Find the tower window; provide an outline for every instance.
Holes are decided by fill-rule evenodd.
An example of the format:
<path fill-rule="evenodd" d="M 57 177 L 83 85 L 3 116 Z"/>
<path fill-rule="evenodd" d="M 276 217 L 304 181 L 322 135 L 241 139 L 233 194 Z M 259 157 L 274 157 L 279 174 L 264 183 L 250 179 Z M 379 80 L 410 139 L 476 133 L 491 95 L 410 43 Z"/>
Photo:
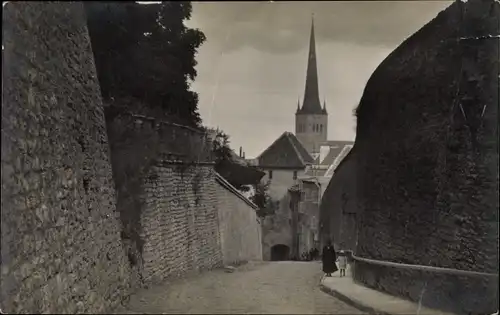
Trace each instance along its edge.
<path fill-rule="evenodd" d="M 293 171 L 293 179 L 296 180 L 297 178 L 297 171 Z"/>
<path fill-rule="evenodd" d="M 270 170 L 269 173 L 269 179 L 272 179 L 273 175 L 272 170 Z"/>
<path fill-rule="evenodd" d="M 323 126 L 321 123 L 320 127 L 320 131 L 322 134 L 323 130 Z"/>

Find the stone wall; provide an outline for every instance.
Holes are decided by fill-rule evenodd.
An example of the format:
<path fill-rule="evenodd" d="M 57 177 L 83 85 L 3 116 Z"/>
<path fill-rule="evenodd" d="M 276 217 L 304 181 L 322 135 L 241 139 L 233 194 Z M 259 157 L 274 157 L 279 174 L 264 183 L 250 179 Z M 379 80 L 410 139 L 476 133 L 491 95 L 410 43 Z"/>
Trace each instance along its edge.
<path fill-rule="evenodd" d="M 3 46 L 2 144 L 1 249 L 1 309 L 7 313 L 104 313 L 119 303 L 129 293 L 129 269 L 120 240 L 120 223 L 115 206 L 115 199 L 103 111 L 82 4 L 73 2 L 9 2 L 3 9 Z"/>
<path fill-rule="evenodd" d="M 193 205 L 196 198 L 202 198 L 200 191 L 206 186 L 201 186 L 201 182 L 207 180 L 208 174 L 204 168 L 213 168 L 213 163 L 208 165 L 211 159 L 209 146 L 205 135 L 202 131 L 188 127 L 163 121 L 143 115 L 132 114 L 128 110 L 137 109 L 143 112 L 145 107 L 137 101 L 134 107 L 134 100 L 121 100 L 111 104 L 105 104 L 108 136 L 110 144 L 113 175 L 118 196 L 117 205 L 123 228 L 121 236 L 134 272 L 132 277 L 142 282 L 155 281 L 169 275 L 151 276 L 151 271 L 144 271 L 146 267 L 143 254 L 146 233 L 156 233 L 152 231 L 144 231 L 150 228 L 145 218 L 152 215 L 151 203 L 162 203 L 158 207 L 164 211 L 169 211 L 175 216 L 178 211 L 176 207 L 182 207 L 186 205 Z M 169 205 L 173 198 L 187 198 L 179 201 L 180 205 L 175 204 Z M 197 179 L 198 186 L 190 187 L 190 180 Z M 172 176 L 171 180 L 179 185 L 171 186 L 169 176 Z M 192 196 L 192 189 L 196 190 L 196 196 Z M 182 191 L 176 191 L 172 189 L 185 189 Z M 188 212 L 193 210 L 188 207 Z M 183 197 L 182 193 L 188 194 Z"/>
<path fill-rule="evenodd" d="M 210 145 L 203 131 L 146 117 L 150 113 L 132 100 L 127 106 L 103 106 L 98 83 L 82 4 L 74 2 L 62 3 L 9 2 L 4 8 L 2 129 L 1 262 L 1 310 L 8 313 L 106 313 L 116 307 L 139 285 L 222 266 L 224 256 L 229 260 L 260 259 L 260 241 L 254 209 L 237 204 L 230 194 L 222 193 L 214 172 Z M 234 236 L 241 230 L 240 249 L 234 243 L 224 247 L 221 243 L 221 226 L 225 237 Z M 140 115 L 129 114 L 130 109 L 139 109 Z"/>
<path fill-rule="evenodd" d="M 141 210 L 140 229 L 140 237 L 142 241 L 142 267 L 140 271 L 145 283 L 156 283 L 172 277 L 179 277 L 191 273 L 195 273 L 212 269 L 222 265 L 222 255 L 219 228 L 217 200 L 217 188 L 212 165 L 198 165 L 181 168 L 177 165 L 167 162 L 162 165 L 152 167 L 148 175 L 145 179 L 143 194 L 144 203 Z M 241 225 L 233 227 L 237 229 L 244 227 Z"/>
<path fill-rule="evenodd" d="M 217 206 L 219 215 L 219 226 L 221 246 L 224 265 L 237 265 L 249 261 L 258 261 L 262 260 L 262 253 L 261 226 L 256 211 L 258 207 L 247 199 L 221 176 L 215 173 L 217 183 L 216 186 Z"/>
<path fill-rule="evenodd" d="M 166 279 L 207 270 L 231 263 L 262 259 L 260 236 L 260 225 L 250 202 L 215 172 L 208 137 L 200 130 L 163 121 L 142 115 L 132 114 L 122 109 L 135 108 L 129 104 L 114 104 L 107 108 L 108 118 L 107 125 L 110 142 L 114 178 L 118 195 L 118 207 L 124 228 L 122 237 L 134 270 L 134 274 L 144 284 L 161 282 Z M 222 180 L 231 190 L 221 187 Z M 114 115 L 109 107 L 114 107 Z"/>
<path fill-rule="evenodd" d="M 499 29 L 500 3 L 490 0 L 471 0 L 465 3 L 458 0 L 401 45 L 383 61 L 368 81 L 357 112 L 358 119 L 356 144 L 357 194 L 361 213 L 358 245 L 355 252 L 360 257 L 404 263 L 454 268 L 461 270 L 498 273 L 498 121 Z M 356 281 L 416 301 L 421 301 L 423 305 L 451 311 L 457 314 L 490 314 L 498 310 L 498 278 L 466 277 L 375 266 L 367 263 L 356 263 L 354 273 Z"/>
<path fill-rule="evenodd" d="M 138 285 L 160 282 L 168 278 L 179 277 L 187 274 L 211 269 L 222 265 L 218 221 L 216 187 L 208 142 L 204 133 L 199 130 L 163 121 L 146 116 L 133 114 L 128 111 L 137 108 L 143 112 L 144 107 L 139 103 L 133 104 L 133 100 L 120 100 L 120 103 L 106 104 L 108 137 L 110 142 L 113 176 L 118 194 L 117 206 L 123 226 L 122 237 L 133 270 L 132 279 L 138 278 Z"/>

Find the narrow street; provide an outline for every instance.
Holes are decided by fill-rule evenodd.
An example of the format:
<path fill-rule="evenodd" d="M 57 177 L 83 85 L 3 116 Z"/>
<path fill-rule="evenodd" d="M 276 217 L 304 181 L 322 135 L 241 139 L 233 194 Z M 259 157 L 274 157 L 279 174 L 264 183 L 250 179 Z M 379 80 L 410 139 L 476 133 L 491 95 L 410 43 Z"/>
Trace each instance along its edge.
<path fill-rule="evenodd" d="M 216 313 L 291 314 L 364 314 L 348 305 L 321 291 L 318 285 L 322 275 L 320 262 L 260 262 L 242 266 L 232 273 L 228 273 L 223 270 L 212 271 L 189 279 L 179 280 L 164 285 L 142 290 L 132 296 L 126 313 L 195 313 L 202 314 Z"/>

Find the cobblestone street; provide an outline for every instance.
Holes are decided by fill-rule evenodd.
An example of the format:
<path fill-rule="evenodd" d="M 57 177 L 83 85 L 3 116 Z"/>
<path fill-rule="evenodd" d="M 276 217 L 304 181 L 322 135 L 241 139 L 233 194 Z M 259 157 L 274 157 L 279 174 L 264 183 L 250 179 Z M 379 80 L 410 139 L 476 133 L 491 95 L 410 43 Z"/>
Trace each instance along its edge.
<path fill-rule="evenodd" d="M 300 314 L 363 314 L 362 312 L 320 291 L 319 282 L 322 275 L 320 262 L 263 262 L 255 263 L 240 267 L 232 273 L 228 273 L 223 270 L 217 270 L 184 280 L 177 280 L 171 283 L 139 291 L 130 300 L 127 311 L 121 313 L 223 313 Z"/>

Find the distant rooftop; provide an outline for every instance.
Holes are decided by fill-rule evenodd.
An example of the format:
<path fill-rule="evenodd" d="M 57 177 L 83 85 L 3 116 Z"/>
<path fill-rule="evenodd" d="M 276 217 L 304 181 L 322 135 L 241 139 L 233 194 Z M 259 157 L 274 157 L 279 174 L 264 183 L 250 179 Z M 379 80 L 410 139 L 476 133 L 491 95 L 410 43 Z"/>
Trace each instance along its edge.
<path fill-rule="evenodd" d="M 259 167 L 268 168 L 285 168 L 300 169 L 305 167 L 314 163 L 314 160 L 293 133 L 289 132 L 285 132 L 276 140 L 257 158 Z"/>

